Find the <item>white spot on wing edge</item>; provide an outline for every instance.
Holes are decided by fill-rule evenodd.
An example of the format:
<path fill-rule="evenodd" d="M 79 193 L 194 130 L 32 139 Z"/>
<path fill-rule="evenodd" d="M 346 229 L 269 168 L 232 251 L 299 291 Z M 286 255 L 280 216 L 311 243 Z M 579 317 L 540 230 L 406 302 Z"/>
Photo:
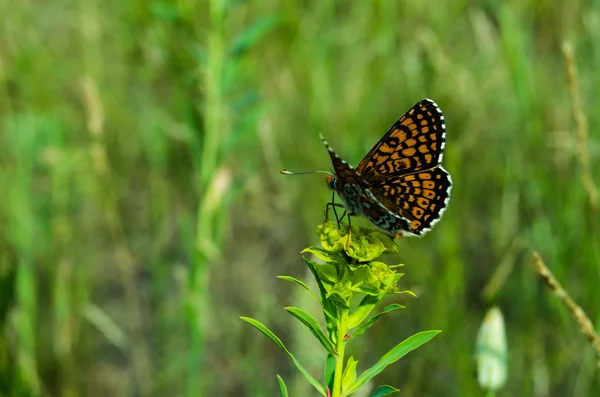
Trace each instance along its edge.
<path fill-rule="evenodd" d="M 327 141 L 324 137 L 322 133 L 319 133 L 319 136 L 322 141 L 328 150 L 334 154 L 335 154 L 335 152 L 331 147 Z M 336 155 L 337 157 L 337 154 Z"/>
<path fill-rule="evenodd" d="M 439 166 L 439 169 L 445 172 L 448 178 L 449 185 L 447 191 L 447 196 L 445 200 L 444 201 L 444 205 L 442 209 L 440 211 L 437 218 L 433 220 L 430 224 L 430 226 L 428 229 L 424 229 L 424 231 L 428 231 L 432 229 L 434 225 L 438 223 L 441 219 L 448 206 L 449 201 L 451 196 L 451 192 L 453 187 L 453 184 L 452 179 L 450 173 L 441 166 Z"/>
<path fill-rule="evenodd" d="M 441 109 L 436 102 L 429 98 L 425 98 L 421 101 L 425 101 L 431 104 L 436 110 L 440 115 L 440 118 L 442 130 L 442 138 L 446 139 L 445 138 L 446 134 L 446 129 L 445 118 Z"/>
<path fill-rule="evenodd" d="M 354 170 L 354 168 L 338 155 L 329 144 L 327 141 L 324 137 L 322 133 L 319 133 L 319 136 L 322 141 L 326 147 L 328 151 L 332 154 L 344 164 L 348 166 L 350 169 Z M 357 173 L 360 177 L 360 173 L 357 172 Z"/>
<path fill-rule="evenodd" d="M 447 196 L 444 201 L 444 205 L 438 214 L 438 216 L 436 219 L 432 220 L 428 228 L 422 229 L 420 234 L 416 234 L 409 231 L 402 230 L 400 233 L 406 236 L 422 237 L 430 231 L 431 231 L 436 224 L 442 219 L 443 215 L 447 208 L 451 195 L 453 184 L 452 179 L 450 173 L 441 166 L 437 167 L 445 172 L 448 178 L 449 185 L 447 191 Z"/>

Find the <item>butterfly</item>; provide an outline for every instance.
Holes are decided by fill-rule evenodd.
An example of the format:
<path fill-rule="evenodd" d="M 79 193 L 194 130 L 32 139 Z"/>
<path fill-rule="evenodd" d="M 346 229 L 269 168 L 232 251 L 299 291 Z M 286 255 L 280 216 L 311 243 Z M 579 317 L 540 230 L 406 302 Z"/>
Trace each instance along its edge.
<path fill-rule="evenodd" d="M 441 166 L 445 144 L 446 129 L 444 116 L 436 103 L 429 99 L 423 99 L 411 107 L 386 133 L 355 168 L 339 157 L 321 134 L 321 138 L 329 152 L 334 173 L 328 173 L 326 180 L 329 188 L 338 194 L 349 216 L 363 216 L 372 224 L 388 235 L 395 236 L 407 235 L 420 237 L 432 229 L 441 218 L 449 202 L 452 185 L 450 174 Z M 282 169 L 283 174 L 294 174 Z"/>

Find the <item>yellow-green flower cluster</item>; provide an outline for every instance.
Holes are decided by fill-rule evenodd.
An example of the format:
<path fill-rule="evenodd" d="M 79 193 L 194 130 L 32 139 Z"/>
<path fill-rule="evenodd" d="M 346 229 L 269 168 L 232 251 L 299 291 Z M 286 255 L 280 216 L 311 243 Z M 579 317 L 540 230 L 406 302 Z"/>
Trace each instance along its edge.
<path fill-rule="evenodd" d="M 358 293 L 381 297 L 385 294 L 396 293 L 408 293 L 414 295 L 411 291 L 399 291 L 397 284 L 403 273 L 398 273 L 393 269 L 401 265 L 390 266 L 383 262 L 377 260 L 382 254 L 391 253 L 397 253 L 398 249 L 392 238 L 378 231 L 352 226 L 351 234 L 347 224 L 341 224 L 339 229 L 337 223 L 327 222 L 317 228 L 317 233 L 320 239 L 321 247 L 310 247 L 304 250 L 303 253 L 311 253 L 326 263 L 320 264 L 314 264 L 316 270 L 328 293 L 328 297 L 333 298 L 337 305 L 348 306 L 353 296 Z"/>

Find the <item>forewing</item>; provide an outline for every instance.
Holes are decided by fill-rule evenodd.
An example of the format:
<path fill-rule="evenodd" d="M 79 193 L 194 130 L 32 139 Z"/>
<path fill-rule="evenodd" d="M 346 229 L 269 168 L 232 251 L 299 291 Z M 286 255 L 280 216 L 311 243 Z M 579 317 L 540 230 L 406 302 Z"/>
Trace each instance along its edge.
<path fill-rule="evenodd" d="M 321 139 L 325 145 L 330 155 L 333 168 L 335 174 L 339 181 L 344 184 L 356 184 L 360 186 L 367 187 L 368 183 L 364 179 L 359 172 L 358 172 L 344 160 L 339 157 L 324 138 L 321 134 Z"/>
<path fill-rule="evenodd" d="M 390 175 L 403 175 L 433 168 L 441 163 L 445 144 L 445 122 L 443 114 L 437 104 L 429 99 L 423 99 L 417 103 L 398 120 L 364 158 L 357 167 L 356 171 L 369 181 Z"/>
<path fill-rule="evenodd" d="M 441 218 L 448 204 L 452 185 L 451 176 L 442 166 L 433 169 L 408 175 L 394 176 L 374 183 L 370 190 L 377 200 L 390 211 L 407 219 L 410 223 L 404 231 L 409 234 L 421 236 L 431 229 Z"/>

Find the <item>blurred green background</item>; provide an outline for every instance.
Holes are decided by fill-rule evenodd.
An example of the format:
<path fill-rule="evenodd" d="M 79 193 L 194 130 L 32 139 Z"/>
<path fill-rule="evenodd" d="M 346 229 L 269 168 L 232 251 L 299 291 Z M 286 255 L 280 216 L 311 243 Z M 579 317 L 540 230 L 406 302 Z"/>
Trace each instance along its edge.
<path fill-rule="evenodd" d="M 237 318 L 241 315 L 256 317 L 274 330 L 314 375 L 321 379 L 324 356 L 313 336 L 282 309 L 289 305 L 318 310 L 304 292 L 275 276 L 285 274 L 309 280 L 299 251 L 317 242 L 315 232 L 330 194 L 321 175 L 284 178 L 278 171 L 328 169 L 329 157 L 317 135 L 321 131 L 340 155 L 355 165 L 403 112 L 424 96 L 435 99 L 445 114 L 448 133 L 444 164 L 454 179 L 453 195 L 443 220 L 424 239 L 399 239 L 400 261 L 406 264 L 401 286 L 416 291 L 418 298 L 388 298 L 408 306 L 400 314 L 383 319 L 350 351 L 358 356 L 362 370 L 400 341 L 418 330 L 441 329 L 443 333 L 381 374 L 376 381 L 400 387 L 403 396 L 483 396 L 475 378 L 474 343 L 478 327 L 488 307 L 498 304 L 505 316 L 509 346 L 509 378 L 500 396 L 600 396 L 600 378 L 593 351 L 562 304 L 540 283 L 533 270 L 530 250 L 535 248 L 596 325 L 600 324 L 600 235 L 595 188 L 600 182 L 600 1 L 352 1 L 65 1 L 0 1 L 0 396 L 275 396 L 277 372 L 287 381 L 292 396 L 315 395 L 290 361 L 270 340 Z"/>

